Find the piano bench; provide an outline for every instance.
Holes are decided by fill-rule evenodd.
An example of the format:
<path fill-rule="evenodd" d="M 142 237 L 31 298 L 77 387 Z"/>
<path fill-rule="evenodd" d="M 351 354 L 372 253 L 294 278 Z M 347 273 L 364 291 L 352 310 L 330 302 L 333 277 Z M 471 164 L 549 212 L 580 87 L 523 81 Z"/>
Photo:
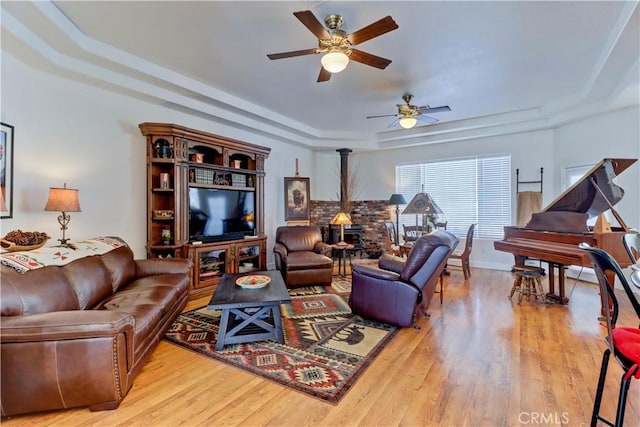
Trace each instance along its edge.
<path fill-rule="evenodd" d="M 535 266 L 527 265 L 513 265 L 510 272 L 515 273 L 516 271 L 527 272 L 534 272 L 538 273 L 539 272 L 543 277 L 546 273 L 546 272 L 544 268 Z"/>
<path fill-rule="evenodd" d="M 511 299 L 516 291 L 518 294 L 518 304 L 520 304 L 524 295 L 529 302 L 532 296 L 537 300 L 540 297 L 543 302 L 546 298 L 542 285 L 541 279 L 545 274 L 545 270 L 539 267 L 525 266 L 513 266 L 512 271 L 515 277 L 513 285 L 510 294 Z"/>

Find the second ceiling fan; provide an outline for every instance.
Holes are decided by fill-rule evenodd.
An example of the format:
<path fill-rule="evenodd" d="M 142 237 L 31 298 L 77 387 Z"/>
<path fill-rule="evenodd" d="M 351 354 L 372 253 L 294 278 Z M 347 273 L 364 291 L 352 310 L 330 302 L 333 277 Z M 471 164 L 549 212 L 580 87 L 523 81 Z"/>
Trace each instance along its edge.
<path fill-rule="evenodd" d="M 396 23 L 389 15 L 361 29 L 350 34 L 341 29 L 343 18 L 339 15 L 332 14 L 325 19 L 326 29 L 310 11 L 306 11 L 294 12 L 294 16 L 318 38 L 319 47 L 302 50 L 271 54 L 267 55 L 269 59 L 273 60 L 320 53 L 325 53 L 321 60 L 322 65 L 317 82 L 329 81 L 332 73 L 341 72 L 347 65 L 350 59 L 380 69 L 384 69 L 393 61 L 353 48 L 354 46 L 398 28 Z"/>
<path fill-rule="evenodd" d="M 388 125 L 388 129 L 399 125 L 406 129 L 412 128 L 419 122 L 423 124 L 433 124 L 439 121 L 436 118 L 424 115 L 424 113 L 434 113 L 438 112 L 451 111 L 449 106 L 430 107 L 429 105 L 418 107 L 410 104 L 414 96 L 410 94 L 406 94 L 401 97 L 405 102 L 405 104 L 397 104 L 398 112 L 394 114 L 367 116 L 366 119 L 386 117 L 398 117 Z"/>

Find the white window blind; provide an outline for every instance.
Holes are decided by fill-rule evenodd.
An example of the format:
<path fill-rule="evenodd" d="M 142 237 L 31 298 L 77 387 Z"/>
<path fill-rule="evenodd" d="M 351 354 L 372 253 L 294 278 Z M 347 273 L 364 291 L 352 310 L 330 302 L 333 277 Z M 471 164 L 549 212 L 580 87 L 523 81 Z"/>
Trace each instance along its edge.
<path fill-rule="evenodd" d="M 443 212 L 440 219 L 447 221 L 447 230 L 462 237 L 473 222 L 477 224 L 476 237 L 487 238 L 503 238 L 503 226 L 511 224 L 511 165 L 509 156 L 491 156 L 428 162 L 396 166 L 396 192 L 403 194 L 408 203 L 418 192 L 425 191 L 430 195 Z M 402 234 L 402 224 L 409 225 L 422 224 L 422 219 L 413 215 L 400 215 L 400 234 Z"/>

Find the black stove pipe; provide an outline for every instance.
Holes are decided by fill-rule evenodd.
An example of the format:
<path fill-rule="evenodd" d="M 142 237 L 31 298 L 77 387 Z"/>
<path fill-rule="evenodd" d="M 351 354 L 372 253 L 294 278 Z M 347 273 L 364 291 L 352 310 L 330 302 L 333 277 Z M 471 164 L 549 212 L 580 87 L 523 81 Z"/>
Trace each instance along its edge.
<path fill-rule="evenodd" d="M 341 212 L 345 212 L 345 206 L 344 202 L 347 196 L 348 186 L 348 157 L 352 150 L 347 148 L 344 148 L 335 150 L 340 154 L 341 159 L 340 160 L 340 208 Z"/>

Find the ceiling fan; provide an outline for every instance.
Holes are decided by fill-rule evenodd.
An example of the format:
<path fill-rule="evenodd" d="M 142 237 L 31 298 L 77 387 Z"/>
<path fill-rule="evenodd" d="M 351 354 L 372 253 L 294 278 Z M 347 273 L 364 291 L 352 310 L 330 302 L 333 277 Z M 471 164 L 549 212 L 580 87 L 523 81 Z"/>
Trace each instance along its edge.
<path fill-rule="evenodd" d="M 273 60 L 305 55 L 322 53 L 326 54 L 321 59 L 322 67 L 316 82 L 328 81 L 332 73 L 336 73 L 345 69 L 350 59 L 380 69 L 384 69 L 393 61 L 353 48 L 354 46 L 398 28 L 396 22 L 389 16 L 379 20 L 350 34 L 341 29 L 344 20 L 340 15 L 334 14 L 327 16 L 325 20 L 326 28 L 321 24 L 311 11 L 294 12 L 294 16 L 318 38 L 319 47 L 302 50 L 271 54 L 267 55 L 269 59 Z"/>
<path fill-rule="evenodd" d="M 366 117 L 367 119 L 393 116 L 398 117 L 387 127 L 390 128 L 394 127 L 398 124 L 405 129 L 409 129 L 413 127 L 419 122 L 423 124 L 433 124 L 439 121 L 438 119 L 422 114 L 425 113 L 433 113 L 447 111 L 451 111 L 451 107 L 447 106 L 431 107 L 428 105 L 419 107 L 410 104 L 414 96 L 410 94 L 406 94 L 402 96 L 402 98 L 406 104 L 397 104 L 398 110 L 396 114 L 369 116 Z"/>

